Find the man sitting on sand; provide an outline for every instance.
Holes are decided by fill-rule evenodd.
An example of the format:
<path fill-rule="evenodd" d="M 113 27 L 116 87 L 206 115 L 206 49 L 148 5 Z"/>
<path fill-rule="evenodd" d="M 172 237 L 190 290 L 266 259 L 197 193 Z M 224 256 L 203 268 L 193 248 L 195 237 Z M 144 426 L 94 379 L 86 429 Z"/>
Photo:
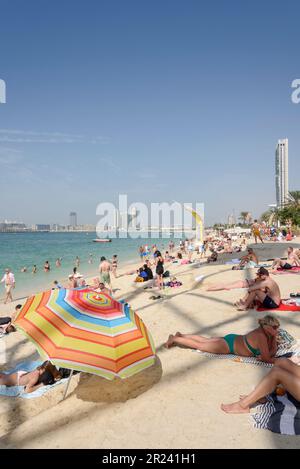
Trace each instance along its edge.
<path fill-rule="evenodd" d="M 244 311 L 252 307 L 255 301 L 259 302 L 267 309 L 275 309 L 279 307 L 281 300 L 281 296 L 279 287 L 275 281 L 269 277 L 269 273 L 264 267 L 260 267 L 257 272 L 257 278 L 254 284 L 248 288 L 248 292 L 245 298 L 240 300 L 234 305 L 238 307 L 238 311 Z"/>
<path fill-rule="evenodd" d="M 281 260 L 280 258 L 276 258 L 273 263 L 272 268 L 276 271 L 279 269 L 288 270 L 292 269 L 293 266 L 300 266 L 300 260 L 296 252 L 295 253 L 293 247 L 290 246 L 288 249 L 288 253 L 287 260 Z"/>
<path fill-rule="evenodd" d="M 93 284 L 92 286 L 93 290 L 100 293 L 104 293 L 110 296 L 112 296 L 112 290 L 104 286 L 106 285 L 97 278 L 94 278 L 93 280 Z"/>

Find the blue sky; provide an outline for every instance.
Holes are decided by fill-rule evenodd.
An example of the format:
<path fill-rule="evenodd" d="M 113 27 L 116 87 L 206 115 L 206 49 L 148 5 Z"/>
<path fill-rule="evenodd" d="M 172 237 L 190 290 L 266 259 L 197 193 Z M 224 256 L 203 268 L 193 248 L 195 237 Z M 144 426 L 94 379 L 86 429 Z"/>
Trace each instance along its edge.
<path fill-rule="evenodd" d="M 14 0 L 1 0 L 0 5 L 1 22 L 0 35 L 0 78 L 5 80 L 7 88 L 7 104 L 0 104 L 0 218 L 18 219 L 30 223 L 68 223 L 68 212 L 75 210 L 81 223 L 96 223 L 95 208 L 100 201 L 116 202 L 118 193 L 127 193 L 130 202 L 154 202 L 178 200 L 182 202 L 205 202 L 206 222 L 225 221 L 230 212 L 248 210 L 258 216 L 275 198 L 274 175 L 274 151 L 278 138 L 289 138 L 290 154 L 290 189 L 300 189 L 297 177 L 300 170 L 300 106 L 291 102 L 291 82 L 300 77 L 299 36 L 300 3 L 296 1 L 262 1 L 243 2 L 236 0 L 204 2 L 200 0 L 128 1 Z"/>

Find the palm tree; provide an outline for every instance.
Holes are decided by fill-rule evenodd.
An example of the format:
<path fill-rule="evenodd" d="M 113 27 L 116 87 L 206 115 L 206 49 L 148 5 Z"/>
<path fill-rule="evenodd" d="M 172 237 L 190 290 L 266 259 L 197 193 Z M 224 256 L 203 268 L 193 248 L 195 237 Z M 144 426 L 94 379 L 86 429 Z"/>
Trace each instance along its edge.
<path fill-rule="evenodd" d="M 300 191 L 298 190 L 294 191 L 290 191 L 289 194 L 289 199 L 292 204 L 297 206 L 300 205 Z"/>

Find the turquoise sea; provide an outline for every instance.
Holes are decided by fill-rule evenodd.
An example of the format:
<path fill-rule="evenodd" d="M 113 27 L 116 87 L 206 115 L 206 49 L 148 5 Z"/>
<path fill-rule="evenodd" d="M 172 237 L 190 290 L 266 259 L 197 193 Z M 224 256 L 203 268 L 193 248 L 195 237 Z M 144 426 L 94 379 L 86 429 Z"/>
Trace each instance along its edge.
<path fill-rule="evenodd" d="M 167 249 L 169 239 L 163 239 L 154 234 L 149 238 L 143 238 L 133 239 L 129 237 L 124 239 L 116 238 L 110 243 L 95 243 L 91 241 L 97 237 L 96 233 L 75 232 L 71 233 L 57 232 L 37 232 L 35 233 L 0 233 L 0 269 L 1 279 L 5 268 L 9 267 L 15 275 L 16 287 L 12 294 L 14 298 L 20 298 L 36 292 L 52 288 L 54 280 L 65 281 L 75 265 L 75 258 L 79 255 L 80 261 L 79 272 L 85 276 L 97 275 L 100 257 L 104 256 L 110 260 L 114 253 L 118 255 L 120 267 L 130 263 L 139 261 L 138 247 L 143 244 L 151 245 L 157 244 L 160 249 Z M 43 267 L 45 260 L 49 261 L 51 269 L 49 273 L 44 272 Z M 62 264 L 60 268 L 55 267 L 56 258 L 62 258 Z M 0 287 L 0 297 L 3 298 L 4 288 L 2 283 Z M 37 267 L 37 273 L 32 275 L 32 268 L 35 263 Z M 93 264 L 88 263 L 90 254 L 93 254 Z M 22 273 L 20 269 L 26 265 L 28 272 Z"/>

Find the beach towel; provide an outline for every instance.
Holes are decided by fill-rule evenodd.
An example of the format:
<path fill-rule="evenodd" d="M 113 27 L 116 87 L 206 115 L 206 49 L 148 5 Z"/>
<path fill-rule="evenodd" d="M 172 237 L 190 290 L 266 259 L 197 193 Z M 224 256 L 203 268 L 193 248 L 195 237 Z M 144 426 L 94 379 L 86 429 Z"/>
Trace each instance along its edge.
<path fill-rule="evenodd" d="M 300 311 L 300 304 L 299 306 L 296 304 L 286 304 L 282 302 L 285 301 L 289 301 L 287 300 L 282 300 L 278 308 L 271 308 L 269 309 L 261 305 L 257 306 L 256 309 L 258 311 Z"/>
<path fill-rule="evenodd" d="M 9 387 L 1 385 L 0 388 L 0 395 L 11 397 L 18 397 L 26 399 L 30 399 L 40 397 L 54 387 L 60 384 L 67 383 L 65 382 L 69 379 L 67 378 L 58 381 L 51 385 L 43 386 L 31 393 L 24 393 L 24 386 L 9 386 Z M 20 370 L 28 371 L 28 372 L 32 371 L 44 362 L 40 360 L 36 360 L 38 361 L 24 362 L 20 363 L 14 368 L 10 370 L 2 372 L 6 374 L 11 374 L 16 372 Z"/>
<path fill-rule="evenodd" d="M 297 267 L 295 266 L 290 269 L 284 269 L 280 268 L 275 271 L 271 272 L 275 275 L 279 275 L 292 274 L 300 274 L 300 267 Z"/>
<path fill-rule="evenodd" d="M 240 263 L 240 259 L 232 259 L 229 261 L 225 262 L 225 265 L 239 264 Z"/>
<path fill-rule="evenodd" d="M 300 402 L 296 400 L 287 392 L 284 396 L 279 396 L 273 393 L 267 397 L 267 403 L 258 406 L 256 413 L 251 415 L 253 422 L 255 428 L 263 429 L 267 429 L 275 433 L 287 435 L 300 435 Z"/>
<path fill-rule="evenodd" d="M 264 366 L 270 368 L 274 365 L 264 362 L 258 360 L 254 357 L 244 357 L 233 354 L 216 354 L 207 352 L 203 352 L 199 350 L 193 350 L 193 352 L 196 352 L 203 356 L 208 358 L 225 359 L 234 360 L 232 361 L 243 363 L 254 364 L 260 366 Z"/>
<path fill-rule="evenodd" d="M 290 272 L 288 271 L 300 272 L 300 267 L 298 266 L 294 266 L 290 269 L 285 269 L 279 268 L 278 271 L 282 271 L 286 273 Z"/>

